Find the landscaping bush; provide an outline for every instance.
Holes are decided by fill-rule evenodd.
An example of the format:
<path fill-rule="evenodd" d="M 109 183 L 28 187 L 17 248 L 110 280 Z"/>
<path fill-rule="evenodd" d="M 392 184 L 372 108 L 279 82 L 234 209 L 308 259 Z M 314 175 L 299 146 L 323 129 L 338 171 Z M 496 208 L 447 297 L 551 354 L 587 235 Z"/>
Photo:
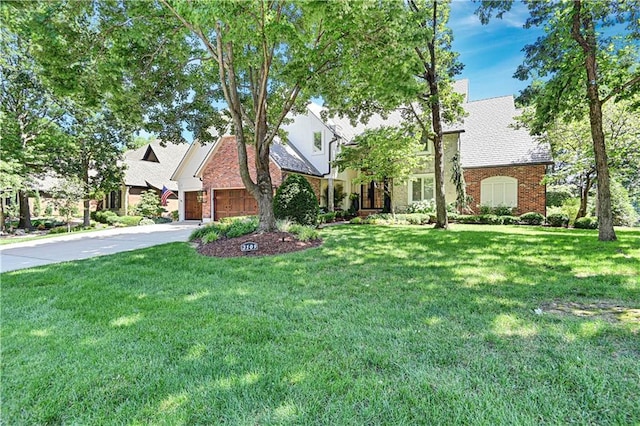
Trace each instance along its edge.
<path fill-rule="evenodd" d="M 519 218 L 515 216 L 501 216 L 502 224 L 507 225 L 518 224 L 519 222 Z"/>
<path fill-rule="evenodd" d="M 110 224 L 117 226 L 138 226 L 143 218 L 142 216 L 117 216 L 112 220 L 111 220 Z"/>
<path fill-rule="evenodd" d="M 150 219 L 156 224 L 161 224 L 168 223 L 172 222 L 172 219 L 167 217 L 163 217 L 159 216 L 161 217 L 155 217 Z"/>
<path fill-rule="evenodd" d="M 329 223 L 334 221 L 336 217 L 336 212 L 326 212 L 328 213 L 323 213 L 318 215 L 318 223 Z"/>
<path fill-rule="evenodd" d="M 208 244 L 216 241 L 219 239 L 219 235 L 215 230 L 211 230 L 211 232 L 209 232 L 202 237 L 201 240 L 203 244 Z"/>
<path fill-rule="evenodd" d="M 114 222 L 118 216 L 115 212 L 108 210 L 103 210 L 99 211 L 91 212 L 91 219 L 104 224 L 113 224 L 113 220 Z"/>
<path fill-rule="evenodd" d="M 225 229 L 224 235 L 229 238 L 233 238 L 253 233 L 258 229 L 259 222 L 257 217 L 252 217 L 234 221 Z"/>
<path fill-rule="evenodd" d="M 598 225 L 598 221 L 597 217 L 593 217 L 589 216 L 590 217 L 585 217 L 579 218 L 575 220 L 574 227 L 580 229 L 597 229 Z"/>
<path fill-rule="evenodd" d="M 574 188 L 567 185 L 555 185 L 547 188 L 546 207 L 559 207 L 563 205 L 565 201 L 572 198 L 575 191 Z"/>
<path fill-rule="evenodd" d="M 435 212 L 435 202 L 428 200 L 421 200 L 423 201 L 412 202 L 407 208 L 407 213 L 431 213 Z"/>
<path fill-rule="evenodd" d="M 171 219 L 174 221 L 178 221 L 179 219 L 179 212 L 178 210 L 174 210 L 170 213 L 171 215 Z"/>
<path fill-rule="evenodd" d="M 543 215 L 539 213 L 535 212 L 529 212 L 520 216 L 520 222 L 521 222 L 528 225 L 539 225 L 543 223 L 545 219 Z"/>
<path fill-rule="evenodd" d="M 281 220 L 277 220 L 276 224 L 277 228 L 280 232 L 283 232 L 287 233 L 291 231 L 290 230 L 293 224 L 294 223 L 287 219 L 279 219 Z"/>
<path fill-rule="evenodd" d="M 553 227 L 565 227 L 567 226 L 569 222 L 569 218 L 567 215 L 560 213 L 555 213 L 553 214 L 549 214 L 546 219 L 548 224 Z"/>
<path fill-rule="evenodd" d="M 68 226 L 60 226 L 52 228 L 49 232 L 49 234 L 57 234 L 68 233 L 69 231 L 67 227 Z"/>
<path fill-rule="evenodd" d="M 354 217 L 348 222 L 351 224 L 362 224 L 362 218 L 358 217 Z"/>
<path fill-rule="evenodd" d="M 480 220 L 479 216 L 475 215 L 459 215 L 457 221 L 458 223 L 465 224 L 478 224 Z"/>
<path fill-rule="evenodd" d="M 140 226 L 147 225 L 152 225 L 156 223 L 154 220 L 146 218 L 143 218 L 139 223 Z"/>
<path fill-rule="evenodd" d="M 139 203 L 135 206 L 134 211 L 138 214 L 145 217 L 150 218 L 156 217 L 161 215 L 165 210 L 161 205 L 161 200 L 159 195 L 153 190 L 142 191 L 141 197 Z"/>
<path fill-rule="evenodd" d="M 491 213 L 498 216 L 511 216 L 513 213 L 515 209 L 511 207 L 505 206 L 497 206 L 493 208 Z"/>
<path fill-rule="evenodd" d="M 306 226 L 297 224 L 293 224 L 290 229 L 290 232 L 296 236 L 300 241 L 306 241 L 315 240 L 319 239 L 319 232 L 315 227 L 311 226 Z"/>
<path fill-rule="evenodd" d="M 289 219 L 303 225 L 316 225 L 318 218 L 319 210 L 317 197 L 307 179 L 300 175 L 294 174 L 289 175 L 278 189 L 274 198 L 274 213 L 277 219 Z"/>
<path fill-rule="evenodd" d="M 495 225 L 499 225 L 503 223 L 500 217 L 494 214 L 483 214 L 478 217 L 478 223 L 483 224 Z"/>
<path fill-rule="evenodd" d="M 257 230 L 259 222 L 257 216 L 242 216 L 244 217 L 225 218 L 218 223 L 214 223 L 203 226 L 193 231 L 189 237 L 189 241 L 194 241 L 199 239 L 204 242 L 206 236 L 211 233 L 216 233 L 217 237 L 206 237 L 208 238 L 233 238 L 253 233 Z"/>

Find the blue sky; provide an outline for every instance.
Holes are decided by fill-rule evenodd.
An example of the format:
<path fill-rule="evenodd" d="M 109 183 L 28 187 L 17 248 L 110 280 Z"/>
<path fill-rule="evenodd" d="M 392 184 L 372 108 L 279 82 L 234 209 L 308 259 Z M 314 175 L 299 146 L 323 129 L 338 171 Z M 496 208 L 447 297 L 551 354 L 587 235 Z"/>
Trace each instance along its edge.
<path fill-rule="evenodd" d="M 482 25 L 474 12 L 479 5 L 468 0 L 453 0 L 451 6 L 451 12 L 449 24 L 453 31 L 453 50 L 460 54 L 459 60 L 465 65 L 462 74 L 456 77 L 469 79 L 470 100 L 476 100 L 512 94 L 516 95 L 527 86 L 527 82 L 523 82 L 513 78 L 513 74 L 524 59 L 523 48 L 526 44 L 533 44 L 542 31 L 538 29 L 526 29 L 522 27 L 528 15 L 527 7 L 520 3 L 515 3 L 513 9 L 504 15 L 502 19 L 492 19 L 488 25 Z"/>

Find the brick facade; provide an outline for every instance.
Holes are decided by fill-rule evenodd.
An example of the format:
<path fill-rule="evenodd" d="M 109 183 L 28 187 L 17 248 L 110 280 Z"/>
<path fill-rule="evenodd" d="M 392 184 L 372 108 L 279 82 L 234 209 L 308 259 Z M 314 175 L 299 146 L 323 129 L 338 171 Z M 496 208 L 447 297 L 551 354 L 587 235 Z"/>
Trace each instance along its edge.
<path fill-rule="evenodd" d="M 240 175 L 240 169 L 236 144 L 234 136 L 225 136 L 220 141 L 213 154 L 209 159 L 202 172 L 202 178 L 203 188 L 207 194 L 203 199 L 202 210 L 202 217 L 206 218 L 211 217 L 211 193 L 212 189 L 237 189 L 246 188 Z M 270 171 L 272 182 L 274 189 L 279 187 L 289 172 L 281 170 L 275 162 L 271 159 L 270 164 Z M 254 181 L 256 180 L 255 161 L 255 147 L 251 145 L 247 145 L 247 156 L 250 176 Z M 320 198 L 320 178 L 304 176 L 310 183 L 319 200 Z"/>
<path fill-rule="evenodd" d="M 515 214 L 518 215 L 529 212 L 537 212 L 546 216 L 546 186 L 541 183 L 546 171 L 546 165 L 524 165 L 522 166 L 511 166 L 465 169 L 464 174 L 466 185 L 467 193 L 473 200 L 471 204 L 474 213 L 478 213 L 481 196 L 481 183 L 484 179 L 497 176 L 507 176 L 517 179 L 518 183 L 518 205 Z"/>

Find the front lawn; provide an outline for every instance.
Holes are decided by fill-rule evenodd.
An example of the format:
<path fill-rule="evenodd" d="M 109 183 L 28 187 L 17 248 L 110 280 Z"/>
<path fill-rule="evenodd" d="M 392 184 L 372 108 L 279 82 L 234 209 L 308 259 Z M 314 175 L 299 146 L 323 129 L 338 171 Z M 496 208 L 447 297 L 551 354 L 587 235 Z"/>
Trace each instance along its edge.
<path fill-rule="evenodd" d="M 323 229 L 323 247 L 276 257 L 222 259 L 201 257 L 187 243 L 177 243 L 116 255 L 7 273 L 1 275 L 2 305 L 2 407 L 0 423 L 5 424 L 377 424 L 638 424 L 640 418 L 640 230 L 618 230 L 619 242 L 599 243 L 595 231 L 538 228 L 457 225 L 445 232 L 421 227 L 343 226 Z"/>

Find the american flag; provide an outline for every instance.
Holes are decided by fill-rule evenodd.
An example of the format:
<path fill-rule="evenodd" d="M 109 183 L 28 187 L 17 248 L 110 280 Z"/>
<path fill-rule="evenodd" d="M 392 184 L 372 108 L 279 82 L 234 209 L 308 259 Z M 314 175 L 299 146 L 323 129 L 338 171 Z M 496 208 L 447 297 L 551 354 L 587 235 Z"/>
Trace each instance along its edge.
<path fill-rule="evenodd" d="M 163 185 L 161 197 L 161 205 L 163 206 L 167 206 L 168 202 L 167 201 L 170 195 L 171 197 L 171 195 L 175 196 L 175 193 L 172 191 L 166 188 L 167 187 Z"/>

